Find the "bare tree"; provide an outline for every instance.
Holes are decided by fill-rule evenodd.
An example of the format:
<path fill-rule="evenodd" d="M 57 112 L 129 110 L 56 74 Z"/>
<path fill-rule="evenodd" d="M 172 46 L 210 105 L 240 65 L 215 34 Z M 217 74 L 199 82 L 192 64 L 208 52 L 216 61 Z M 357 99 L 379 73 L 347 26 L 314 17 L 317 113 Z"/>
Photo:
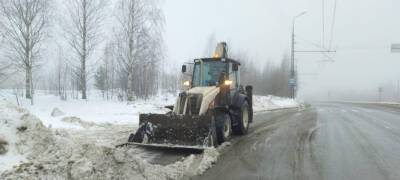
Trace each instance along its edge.
<path fill-rule="evenodd" d="M 155 81 L 157 73 L 156 68 L 157 68 L 156 64 L 162 57 L 162 33 L 164 20 L 161 9 L 157 6 L 158 0 L 120 0 L 119 2 L 116 16 L 119 23 L 117 37 L 118 56 L 119 64 L 121 68 L 121 72 L 126 73 L 121 77 L 127 81 L 126 92 L 128 101 L 132 101 L 135 95 L 148 97 L 146 96 L 153 92 L 157 84 Z"/>
<path fill-rule="evenodd" d="M 105 46 L 104 50 L 103 51 L 103 55 L 101 63 L 97 70 L 96 74 L 95 75 L 95 87 L 100 90 L 102 91 L 103 98 L 107 99 L 108 100 L 113 98 L 115 79 L 115 73 L 116 75 L 115 68 L 115 64 L 113 56 L 113 52 L 114 48 L 112 43 L 108 42 Z"/>
<path fill-rule="evenodd" d="M 104 49 L 103 59 L 102 57 L 103 62 L 102 62 L 104 67 L 105 73 L 105 91 L 107 100 L 112 99 L 114 95 L 115 82 L 116 76 L 116 64 L 114 56 L 115 49 L 114 48 L 114 43 L 110 42 L 107 42 Z"/>
<path fill-rule="evenodd" d="M 67 93 L 69 73 L 69 68 L 67 60 L 64 53 L 63 49 L 59 44 L 58 49 L 58 53 L 56 62 L 54 70 L 56 70 L 54 72 L 55 76 L 51 76 L 56 79 L 53 80 L 55 80 L 54 87 L 56 87 L 56 95 L 60 97 L 61 100 L 67 100 Z"/>
<path fill-rule="evenodd" d="M 0 12 L 2 20 L 1 20 L 4 30 L 4 36 L 8 45 L 8 59 L 12 62 L 14 66 L 25 71 L 25 78 L 26 98 L 30 98 L 33 105 L 33 77 L 32 73 L 34 68 L 38 65 L 39 54 L 41 49 L 40 45 L 46 36 L 46 29 L 49 19 L 49 0 L 8 0 L 0 2 Z"/>
<path fill-rule="evenodd" d="M 243 51 L 237 51 L 233 52 L 231 57 L 241 62 L 241 81 L 244 86 L 248 84 L 254 86 L 254 91 L 256 94 L 273 95 L 289 97 L 290 93 L 288 85 L 290 66 L 290 59 L 286 53 L 281 60 L 280 66 L 275 63 L 270 59 L 266 60 L 264 65 L 260 65 L 260 63 L 256 61 L 252 61 L 249 57 L 247 53 Z"/>
<path fill-rule="evenodd" d="M 66 28 L 68 36 L 70 46 L 71 46 L 76 56 L 75 58 L 79 60 L 79 65 L 76 66 L 76 72 L 79 77 L 79 87 L 81 91 L 82 95 L 81 99 L 87 99 L 87 92 L 88 70 L 87 66 L 90 58 L 93 52 L 100 41 L 99 34 L 100 36 L 100 28 L 102 24 L 103 20 L 103 12 L 106 6 L 106 0 L 67 0 L 67 8 L 69 12 L 69 17 L 70 23 L 68 28 Z"/>

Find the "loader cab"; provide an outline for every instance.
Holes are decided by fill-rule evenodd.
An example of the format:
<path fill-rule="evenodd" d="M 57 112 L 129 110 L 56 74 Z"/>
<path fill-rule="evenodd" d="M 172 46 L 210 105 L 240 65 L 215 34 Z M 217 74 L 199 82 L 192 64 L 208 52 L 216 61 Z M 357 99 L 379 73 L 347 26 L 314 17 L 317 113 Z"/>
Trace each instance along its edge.
<path fill-rule="evenodd" d="M 206 58 L 204 59 L 198 59 L 194 60 L 193 74 L 192 77 L 191 86 L 194 87 L 220 86 L 230 86 L 230 89 L 235 89 L 239 87 L 240 83 L 240 75 L 239 69 L 240 63 L 236 61 L 230 59 L 222 58 Z"/>

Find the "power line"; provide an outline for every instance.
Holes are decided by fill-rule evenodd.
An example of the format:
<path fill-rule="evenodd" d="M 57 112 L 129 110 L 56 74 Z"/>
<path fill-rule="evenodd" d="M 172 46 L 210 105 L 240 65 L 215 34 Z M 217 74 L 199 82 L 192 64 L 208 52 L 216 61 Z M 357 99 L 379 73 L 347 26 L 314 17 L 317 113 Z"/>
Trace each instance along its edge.
<path fill-rule="evenodd" d="M 334 0 L 334 3 L 333 16 L 331 28 L 331 35 L 329 45 L 329 49 L 331 49 L 332 45 L 334 30 L 336 19 L 336 14 L 337 4 L 337 0 Z"/>
<path fill-rule="evenodd" d="M 324 47 L 325 40 L 325 36 L 324 38 L 325 34 L 325 0 L 322 0 L 322 47 Z"/>
<path fill-rule="evenodd" d="M 302 37 L 297 35 L 296 37 L 304 42 L 314 46 L 317 48 L 320 48 L 324 50 L 329 50 L 323 47 L 323 46 L 316 42 L 309 40 L 306 39 Z"/>

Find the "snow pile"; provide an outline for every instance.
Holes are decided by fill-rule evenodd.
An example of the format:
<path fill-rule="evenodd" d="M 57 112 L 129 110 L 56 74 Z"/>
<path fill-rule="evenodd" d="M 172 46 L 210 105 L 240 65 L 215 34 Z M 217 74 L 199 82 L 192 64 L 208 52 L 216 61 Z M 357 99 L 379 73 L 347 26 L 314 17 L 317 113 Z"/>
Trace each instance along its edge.
<path fill-rule="evenodd" d="M 40 152 L 45 151 L 48 145 L 52 143 L 53 139 L 52 138 L 51 133 L 48 129 L 44 127 L 40 120 L 35 117 L 31 115 L 24 109 L 19 108 L 12 105 L 6 102 L 0 101 L 0 139 L 3 139 L 8 145 L 6 146 L 7 150 L 6 154 L 0 155 L 0 171 L 11 168 L 13 166 L 32 157 L 36 156 Z"/>
<path fill-rule="evenodd" d="M 298 107 L 302 104 L 293 99 L 279 97 L 268 95 L 270 96 L 261 96 L 255 95 L 253 98 L 253 108 L 254 112 L 264 111 L 280 109 L 285 108 L 293 108 Z"/>
<path fill-rule="evenodd" d="M 64 111 L 63 113 L 59 108 L 54 108 L 51 113 L 51 114 L 52 117 L 56 117 L 65 115 Z"/>
<path fill-rule="evenodd" d="M 141 158 L 138 154 L 138 149 L 130 147 L 119 148 L 97 145 L 93 143 L 86 143 L 73 138 L 64 130 L 54 130 L 47 128 L 34 116 L 30 114 L 27 110 L 16 107 L 8 103 L 0 102 L 0 137 L 9 143 L 9 151 L 5 154 L 0 156 L 0 179 L 139 179 L 152 179 L 156 180 L 171 179 L 180 179 L 201 174 L 215 163 L 218 159 L 219 153 L 216 149 L 206 149 L 203 154 L 195 155 L 191 155 L 168 165 L 162 165 L 152 164 Z"/>
<path fill-rule="evenodd" d="M 2 139 L 0 139 L 0 155 L 2 155 L 6 153 L 7 153 L 8 149 L 8 142 Z"/>
<path fill-rule="evenodd" d="M 130 179 L 140 180 L 142 179 L 155 180 L 182 179 L 195 175 L 199 175 L 211 166 L 217 160 L 218 152 L 214 149 L 206 150 L 204 154 L 198 155 L 190 155 L 182 160 L 165 166 L 149 163 L 138 156 L 135 148 L 117 148 L 117 149 L 101 146 L 96 146 L 92 144 L 86 144 L 84 145 L 76 145 L 72 148 L 67 148 L 66 150 L 54 151 L 58 155 L 45 154 L 49 157 L 44 156 L 44 155 L 30 163 L 26 163 L 19 166 L 12 171 L 5 172 L 0 178 L 25 179 L 44 179 L 48 178 L 53 179 Z"/>
<path fill-rule="evenodd" d="M 213 149 L 206 149 L 204 152 L 203 158 L 201 160 L 196 172 L 195 171 L 195 175 L 200 175 L 204 173 L 207 170 L 212 167 L 214 163 L 218 160 L 219 155 L 219 151 L 216 151 L 218 150 L 211 148 Z"/>
<path fill-rule="evenodd" d="M 98 124 L 96 124 L 92 122 L 88 122 L 84 121 L 77 117 L 65 117 L 60 120 L 63 122 L 70 123 L 76 125 L 78 125 L 84 128 L 88 128 L 96 126 Z"/>

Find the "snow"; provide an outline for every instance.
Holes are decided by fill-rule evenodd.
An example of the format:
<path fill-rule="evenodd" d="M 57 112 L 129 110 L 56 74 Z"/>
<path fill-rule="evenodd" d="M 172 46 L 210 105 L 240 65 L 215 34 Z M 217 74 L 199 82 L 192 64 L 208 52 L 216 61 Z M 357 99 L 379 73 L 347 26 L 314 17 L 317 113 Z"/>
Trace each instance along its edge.
<path fill-rule="evenodd" d="M 48 95 L 43 92 L 37 91 L 35 98 L 35 105 L 31 106 L 29 101 L 22 102 L 22 107 L 28 109 L 31 113 L 36 115 L 40 119 L 46 127 L 59 128 L 81 128 L 78 126 L 72 125 L 62 120 L 65 118 L 72 117 L 76 117 L 85 122 L 92 122 L 98 124 L 103 124 L 107 123 L 116 124 L 138 124 L 139 118 L 139 113 L 146 113 L 150 112 L 155 113 L 165 113 L 169 110 L 163 107 L 167 105 L 171 105 L 175 103 L 175 95 L 171 94 L 164 94 L 153 97 L 148 100 L 137 100 L 132 103 L 121 102 L 116 100 L 107 101 L 103 99 L 97 91 L 92 92 L 89 100 L 82 100 L 70 99 L 67 101 L 62 101 L 56 96 L 52 95 Z M 8 101 L 16 104 L 16 101 L 10 90 L 2 90 L 0 93 L 0 99 L 2 97 Z M 65 114 L 53 117 L 51 112 L 56 108 Z"/>
<path fill-rule="evenodd" d="M 74 100 L 62 101 L 55 96 L 46 94 L 42 92 L 37 92 L 34 106 L 30 105 L 28 101 L 20 99 L 21 107 L 16 106 L 16 101 L 10 90 L 0 90 L 0 139 L 7 141 L 7 152 L 0 156 L 0 179 L 117 179 L 180 179 L 202 174 L 216 163 L 222 149 L 230 145 L 228 141 L 217 148 L 206 148 L 202 154 L 192 154 L 181 159 L 165 165 L 154 164 L 150 163 L 152 156 L 140 149 L 131 147 L 115 148 L 117 144 L 125 142 L 127 137 L 138 125 L 139 113 L 164 113 L 168 111 L 164 106 L 174 104 L 176 95 L 170 94 L 159 95 L 147 100 L 137 100 L 131 103 L 103 100 L 100 95 L 90 96 L 90 100 Z M 271 96 L 254 96 L 254 112 L 296 107 L 300 104 L 293 100 Z"/>
<path fill-rule="evenodd" d="M 30 115 L 27 110 L 20 108 L 16 107 L 8 102 L 0 101 L 0 138 L 6 141 L 8 144 L 7 148 L 8 150 L 4 155 L 0 155 L 0 172 L 9 169 L 13 166 L 18 164 L 22 161 L 27 161 L 27 155 L 30 154 L 33 148 L 37 150 L 42 150 L 41 146 L 33 145 L 34 142 L 29 140 L 47 140 L 46 133 L 49 133 L 38 119 Z"/>
<path fill-rule="evenodd" d="M 98 91 L 94 91 L 90 93 L 89 100 L 82 100 L 70 99 L 67 101 L 60 100 L 57 96 L 45 94 L 43 91 L 37 91 L 35 98 L 35 105 L 31 106 L 29 101 L 23 100 L 22 103 L 22 107 L 27 109 L 33 114 L 39 118 L 46 127 L 51 127 L 57 129 L 84 129 L 96 125 L 105 126 L 106 124 L 125 125 L 127 124 L 137 126 L 138 124 L 140 113 L 165 113 L 170 111 L 163 106 L 175 104 L 176 94 L 161 94 L 146 100 L 137 100 L 131 103 L 122 102 L 115 100 L 104 100 Z M 287 108 L 297 107 L 301 104 L 295 100 L 273 96 L 261 96 L 255 95 L 253 98 L 253 105 L 254 112 L 258 112 Z M 16 104 L 15 96 L 13 95 L 12 90 L 0 90 L 0 99 L 2 98 L 14 104 Z M 55 116 L 54 113 L 55 110 L 59 111 Z"/>
<path fill-rule="evenodd" d="M 268 95 L 270 96 L 263 96 L 255 95 L 253 98 L 253 108 L 254 112 L 270 111 L 273 110 L 289 108 L 294 108 L 298 107 L 302 105 L 303 104 L 293 99 L 279 97 Z"/>
<path fill-rule="evenodd" d="M 0 134 L 3 139 L 10 143 L 10 150 L 5 155 L 1 155 L 1 171 L 0 179 L 105 179 L 176 179 L 201 174 L 213 164 L 216 162 L 219 155 L 217 149 L 206 149 L 203 154 L 191 155 L 173 163 L 166 165 L 151 164 L 137 153 L 137 149 L 128 147 L 122 148 L 109 147 L 93 144 L 88 144 L 84 141 L 74 138 L 66 131 L 50 129 L 45 127 L 37 118 L 24 109 L 15 106 L 1 100 L 0 107 L 0 115 L 2 124 Z M 21 127 L 27 127 L 24 131 L 16 130 Z"/>
<path fill-rule="evenodd" d="M 25 159 L 25 156 L 19 154 L 16 148 L 17 138 L 17 127 L 19 127 L 21 123 L 20 121 L 9 121 L 12 119 L 20 119 L 19 114 L 13 112 L 8 109 L 9 104 L 4 102 L 0 102 L 0 115 L 0 139 L 4 140 L 8 144 L 6 147 L 7 151 L 4 155 L 0 155 L 0 172 L 10 168 L 14 165 L 18 164 L 21 161 Z"/>
<path fill-rule="evenodd" d="M 380 101 L 333 101 L 336 102 L 351 103 L 366 104 L 370 104 L 383 105 L 387 105 L 400 106 L 400 102 L 396 102 Z"/>

